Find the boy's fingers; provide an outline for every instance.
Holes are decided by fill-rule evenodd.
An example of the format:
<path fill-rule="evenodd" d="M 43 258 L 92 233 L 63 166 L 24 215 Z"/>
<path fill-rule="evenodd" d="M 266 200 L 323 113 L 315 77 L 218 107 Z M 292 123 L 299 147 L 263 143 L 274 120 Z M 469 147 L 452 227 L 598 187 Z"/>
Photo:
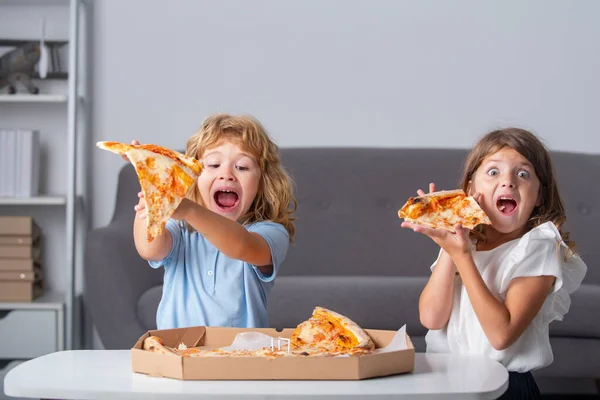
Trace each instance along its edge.
<path fill-rule="evenodd" d="M 418 196 L 424 196 L 425 194 L 423 190 L 419 189 L 417 191 Z"/>

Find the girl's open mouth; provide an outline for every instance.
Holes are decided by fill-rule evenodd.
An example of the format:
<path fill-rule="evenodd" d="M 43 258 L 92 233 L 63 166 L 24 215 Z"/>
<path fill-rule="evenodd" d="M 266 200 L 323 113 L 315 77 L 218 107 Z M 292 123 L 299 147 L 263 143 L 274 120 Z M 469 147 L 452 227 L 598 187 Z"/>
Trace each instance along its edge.
<path fill-rule="evenodd" d="M 510 197 L 506 196 L 502 196 L 497 199 L 496 205 L 498 209 L 502 214 L 506 215 L 510 215 L 514 213 L 518 205 L 517 201 Z"/>

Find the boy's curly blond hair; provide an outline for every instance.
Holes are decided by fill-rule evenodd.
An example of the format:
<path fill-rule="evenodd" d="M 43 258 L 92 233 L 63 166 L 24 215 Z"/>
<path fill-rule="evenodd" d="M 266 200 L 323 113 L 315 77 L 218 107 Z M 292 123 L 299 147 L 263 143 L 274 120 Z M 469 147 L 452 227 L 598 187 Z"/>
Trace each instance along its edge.
<path fill-rule="evenodd" d="M 279 148 L 270 138 L 264 126 L 255 118 L 251 116 L 235 116 L 223 113 L 219 113 L 207 117 L 202 123 L 199 131 L 187 140 L 186 147 L 186 155 L 200 160 L 206 150 L 216 147 L 225 142 L 233 142 L 255 157 L 261 172 L 260 182 L 257 194 L 248 212 L 238 220 L 242 225 L 261 221 L 270 221 L 282 224 L 287 231 L 292 243 L 295 232 L 292 215 L 297 207 L 297 202 L 293 194 L 293 182 L 281 164 L 279 156 Z M 203 206 L 203 201 L 195 181 L 188 198 Z M 192 229 L 187 223 L 188 229 Z"/>

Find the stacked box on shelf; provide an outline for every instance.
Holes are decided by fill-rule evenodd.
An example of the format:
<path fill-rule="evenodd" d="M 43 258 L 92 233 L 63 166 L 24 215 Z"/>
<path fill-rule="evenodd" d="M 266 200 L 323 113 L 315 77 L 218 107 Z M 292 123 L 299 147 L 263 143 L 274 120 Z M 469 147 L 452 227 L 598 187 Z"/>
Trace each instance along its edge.
<path fill-rule="evenodd" d="M 0 216 L 0 302 L 19 301 L 32 301 L 43 293 L 43 277 L 40 258 L 40 252 L 41 230 L 31 216 Z"/>

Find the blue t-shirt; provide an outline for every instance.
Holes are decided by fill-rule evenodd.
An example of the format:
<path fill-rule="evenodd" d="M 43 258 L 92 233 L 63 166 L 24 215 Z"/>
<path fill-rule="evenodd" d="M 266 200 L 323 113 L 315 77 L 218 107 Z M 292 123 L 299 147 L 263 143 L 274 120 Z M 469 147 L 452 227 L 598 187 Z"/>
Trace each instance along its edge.
<path fill-rule="evenodd" d="M 268 327 L 267 304 L 267 296 L 274 283 L 277 272 L 287 253 L 289 245 L 289 234 L 281 224 L 270 222 L 259 222 L 245 226 L 248 231 L 257 233 L 263 237 L 270 247 L 273 266 L 273 272 L 267 277 L 251 264 L 225 256 L 202 235 L 197 232 L 190 233 L 175 220 L 171 219 L 167 222 L 166 227 L 172 235 L 172 248 L 166 259 L 159 261 L 148 261 L 152 268 L 165 267 L 162 297 L 157 312 L 157 329 L 166 329 L 190 326 L 216 326 L 257 328 Z"/>

